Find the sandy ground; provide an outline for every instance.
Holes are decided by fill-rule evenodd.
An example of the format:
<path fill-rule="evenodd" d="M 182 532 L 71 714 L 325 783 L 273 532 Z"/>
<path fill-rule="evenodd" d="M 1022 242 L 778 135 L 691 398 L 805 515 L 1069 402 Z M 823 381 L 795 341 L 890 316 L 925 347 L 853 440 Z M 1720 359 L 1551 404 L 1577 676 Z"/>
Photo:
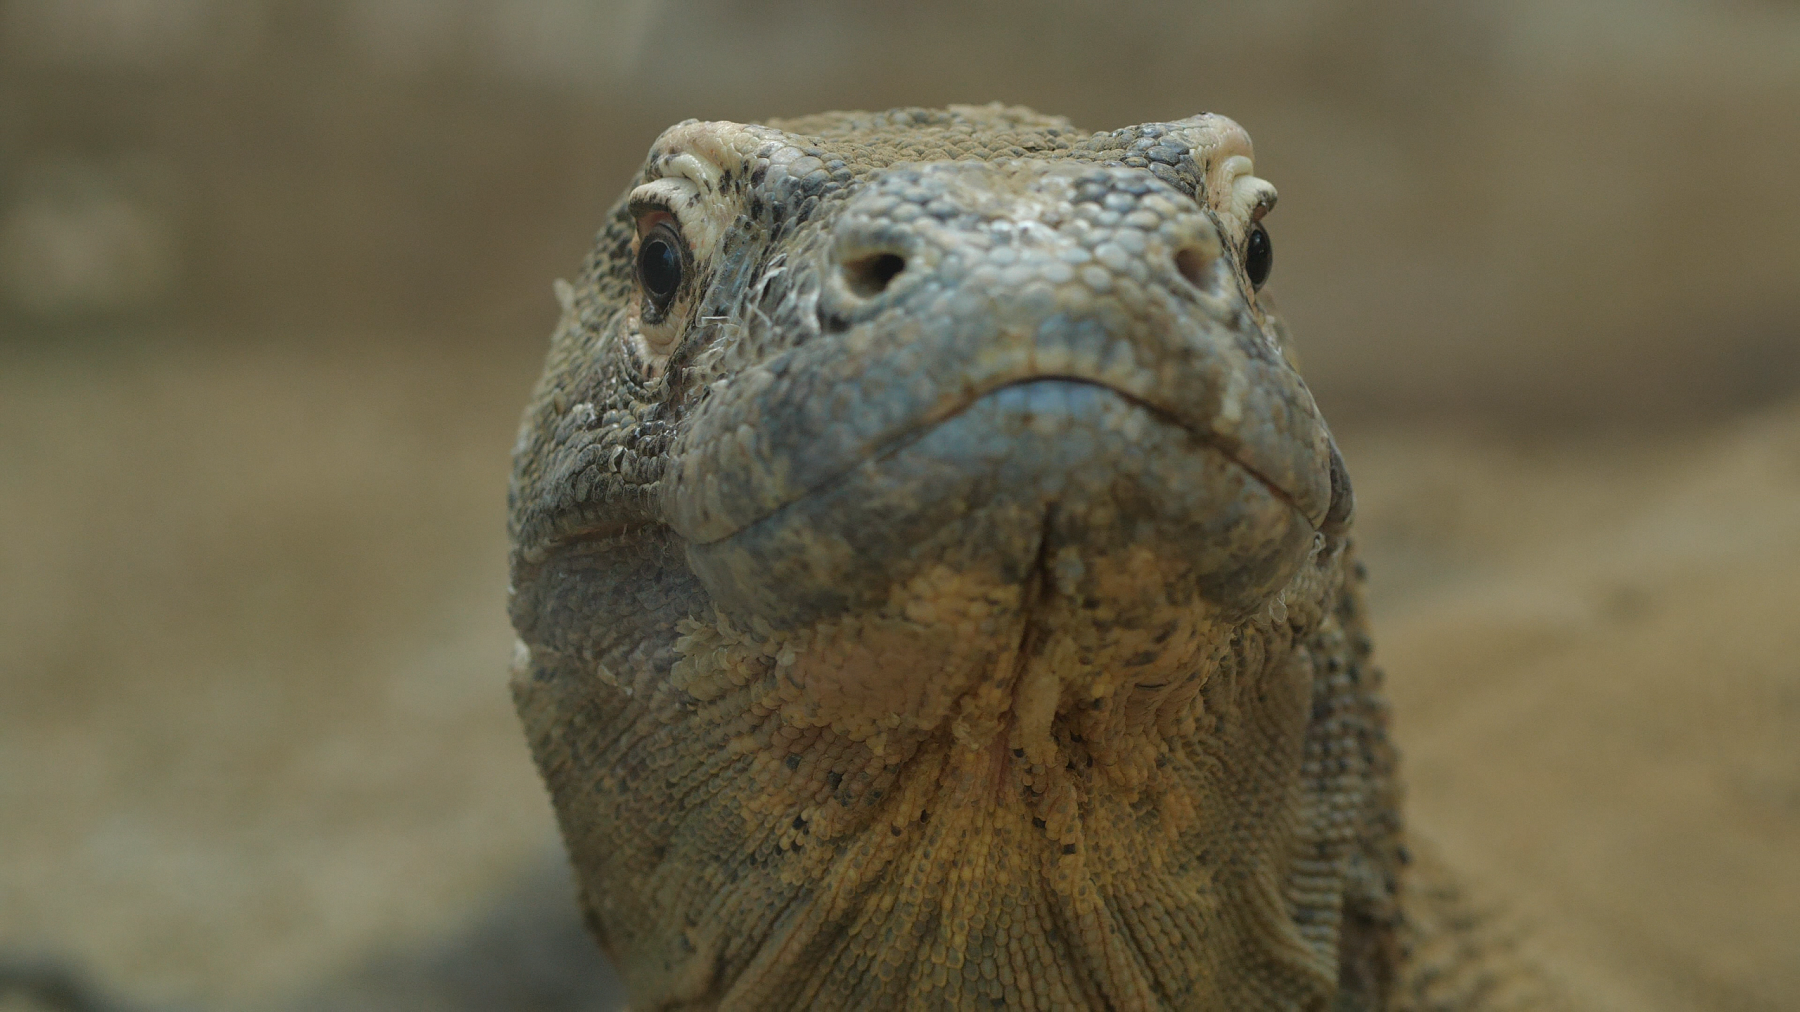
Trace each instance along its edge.
<path fill-rule="evenodd" d="M 54 352 L 0 350 L 0 814 L 0 949 L 62 954 L 139 1000 L 199 1008 L 260 1008 L 347 982 L 388 995 L 328 1008 L 435 1008 L 426 984 L 492 956 L 494 975 L 545 975 L 546 952 L 582 959 L 555 859 L 553 825 L 506 700 L 503 503 L 506 449 L 539 349 L 502 354 L 379 340 L 213 344 L 161 336 L 154 354 L 116 343 Z M 1800 1009 L 1800 467 L 1800 401 L 1683 434 L 1496 437 L 1453 431 L 1352 430 L 1340 434 L 1361 496 L 1360 531 L 1375 575 L 1378 648 L 1390 673 L 1417 829 L 1537 936 L 1552 965 L 1597 1009 Z"/>
<path fill-rule="evenodd" d="M 1363 530 L 1377 577 L 1377 648 L 1390 672 L 1416 827 L 1460 867 L 1534 920 L 1551 961 L 1597 1009 L 1791 1009 L 1800 1008 L 1800 571 L 1800 402 L 1686 437 L 1627 442 L 1614 438 L 1528 447 L 1429 434 L 1352 433 L 1345 448 L 1363 494 Z"/>
<path fill-rule="evenodd" d="M 532 367 L 522 359 L 488 366 L 345 340 L 331 347 L 291 343 L 277 351 L 109 347 L 100 353 L 7 361 L 0 369 L 0 513 L 4 606 L 0 624 L 0 939 L 13 948 L 74 952 L 144 996 L 235 1005 L 321 977 L 360 954 L 465 917 L 554 841 L 548 805 L 523 752 L 503 686 L 510 641 L 503 603 L 505 456 Z"/>

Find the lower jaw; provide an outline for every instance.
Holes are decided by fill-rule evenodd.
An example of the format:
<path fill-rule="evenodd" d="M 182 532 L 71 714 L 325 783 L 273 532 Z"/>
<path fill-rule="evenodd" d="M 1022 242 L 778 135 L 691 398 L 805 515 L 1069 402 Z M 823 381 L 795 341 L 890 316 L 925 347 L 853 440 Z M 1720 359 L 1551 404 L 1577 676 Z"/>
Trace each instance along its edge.
<path fill-rule="evenodd" d="M 1313 547 L 1314 530 L 1289 504 L 1223 453 L 1140 404 L 1105 388 L 1073 381 L 1044 380 L 1002 388 L 896 450 L 865 462 L 834 482 L 722 541 L 687 546 L 687 560 L 725 616 L 791 630 L 892 604 L 895 592 L 925 574 L 948 572 L 998 586 L 1024 586 L 1043 570 L 1070 599 L 1104 599 L 1116 610 L 1197 600 L 1225 618 L 1252 613 L 1289 580 Z"/>

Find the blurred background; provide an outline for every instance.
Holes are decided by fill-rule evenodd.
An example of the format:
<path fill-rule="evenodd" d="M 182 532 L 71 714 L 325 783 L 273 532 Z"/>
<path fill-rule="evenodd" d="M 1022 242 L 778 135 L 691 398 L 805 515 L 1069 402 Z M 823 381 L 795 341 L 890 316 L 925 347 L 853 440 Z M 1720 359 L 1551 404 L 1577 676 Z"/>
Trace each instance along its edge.
<path fill-rule="evenodd" d="M 1354 478 L 1418 830 L 1519 922 L 1591 1008 L 1800 1010 L 1800 383 L 1800 5 L 1791 0 L 1088 2 L 1057 0 L 860 5 L 788 0 L 0 0 L 0 959 L 61 959 L 138 1002 L 176 1007 L 575 1008 L 602 977 L 574 923 L 551 817 L 506 700 L 504 488 L 513 429 L 555 318 L 551 279 L 574 274 L 592 233 L 661 128 L 688 117 L 752 120 L 837 108 L 1003 101 L 1063 114 L 1091 130 L 1222 111 L 1256 137 L 1259 172 L 1280 187 L 1273 286 Z"/>

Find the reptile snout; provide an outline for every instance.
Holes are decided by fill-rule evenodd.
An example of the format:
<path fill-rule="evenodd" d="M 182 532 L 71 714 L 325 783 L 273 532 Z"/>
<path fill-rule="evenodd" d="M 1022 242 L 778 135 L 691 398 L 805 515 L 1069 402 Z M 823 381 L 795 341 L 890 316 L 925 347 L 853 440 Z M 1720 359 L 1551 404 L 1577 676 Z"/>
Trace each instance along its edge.
<path fill-rule="evenodd" d="M 1002 584 L 1027 579 L 1048 553 L 1069 551 L 1073 573 L 1106 574 L 1136 551 L 1181 558 L 1153 592 L 1197 595 L 1227 609 L 1252 608 L 1291 576 L 1319 532 L 1337 532 L 1331 441 L 1309 395 L 1262 322 L 1215 211 L 1150 172 L 1123 166 L 1022 161 L 901 165 L 879 174 L 846 200 L 815 249 L 817 336 L 792 346 L 756 372 L 708 392 L 677 452 L 678 469 L 664 500 L 692 567 L 721 606 L 787 625 L 860 608 L 931 566 L 988 573 Z M 959 544 L 987 545 L 982 559 L 963 558 Z"/>
<path fill-rule="evenodd" d="M 1106 302 L 1129 314 L 1147 312 L 1155 292 L 1224 319 L 1231 309 L 1220 298 L 1232 283 L 1230 264 L 1223 261 L 1219 228 L 1191 197 L 1145 172 L 1132 169 L 1019 161 L 1015 163 L 950 163 L 893 169 L 848 203 L 832 232 L 819 308 L 823 329 L 838 332 L 886 314 L 920 311 L 998 317 L 997 323 L 1017 329 L 1040 325 L 1056 313 L 1079 315 Z M 1054 335 L 1046 335 L 1046 350 L 1054 349 Z"/>

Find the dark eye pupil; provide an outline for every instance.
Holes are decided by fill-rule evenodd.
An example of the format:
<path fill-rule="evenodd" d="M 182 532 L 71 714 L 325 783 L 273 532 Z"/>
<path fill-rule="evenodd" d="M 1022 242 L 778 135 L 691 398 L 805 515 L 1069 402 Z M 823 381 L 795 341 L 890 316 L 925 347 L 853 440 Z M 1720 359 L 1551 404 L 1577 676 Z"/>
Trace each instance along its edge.
<path fill-rule="evenodd" d="M 1260 289 L 1271 273 L 1273 258 L 1272 244 L 1266 229 L 1259 223 L 1254 226 L 1248 238 L 1245 259 L 1245 269 L 1254 289 Z"/>
<path fill-rule="evenodd" d="M 659 307 L 664 308 L 674 295 L 682 279 L 682 264 L 680 254 L 671 240 L 661 235 L 655 235 L 645 240 L 640 247 L 638 262 L 640 281 L 645 291 Z"/>

